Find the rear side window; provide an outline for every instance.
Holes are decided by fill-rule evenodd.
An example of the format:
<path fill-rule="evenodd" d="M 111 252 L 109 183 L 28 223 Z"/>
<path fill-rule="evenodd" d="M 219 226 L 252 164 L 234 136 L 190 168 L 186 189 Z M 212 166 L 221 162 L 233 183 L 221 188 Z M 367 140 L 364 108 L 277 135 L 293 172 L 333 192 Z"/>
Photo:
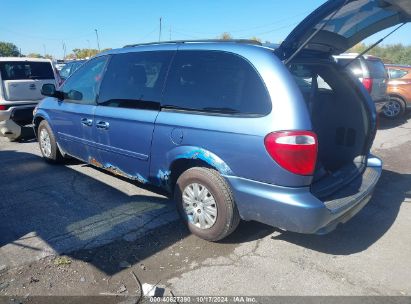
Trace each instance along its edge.
<path fill-rule="evenodd" d="M 266 115 L 271 111 L 271 101 L 262 80 L 250 63 L 241 57 L 231 53 L 216 51 L 179 51 L 174 59 L 169 75 L 163 100 L 163 105 L 197 111 L 221 113 L 226 114 L 243 114 Z"/>
<path fill-rule="evenodd" d="M 379 79 L 384 78 L 388 78 L 387 72 L 383 63 L 379 60 L 366 60 L 367 66 L 369 70 L 370 78 L 375 78 Z"/>
<path fill-rule="evenodd" d="M 113 55 L 111 59 L 101 85 L 98 103 L 105 106 L 132 108 L 142 108 L 155 106 L 159 108 L 160 100 L 166 74 L 174 52 L 172 51 L 158 51 L 156 52 L 135 52 Z"/>
<path fill-rule="evenodd" d="M 398 79 L 403 77 L 408 74 L 408 72 L 404 70 L 398 69 L 388 69 L 389 78 L 392 79 Z"/>
<path fill-rule="evenodd" d="M 54 79 L 54 75 L 51 64 L 48 62 L 34 62 L 18 61 L 13 62 L 0 62 L 0 69 L 1 75 L 3 80 L 13 80 L 36 79 L 40 80 L 45 79 Z"/>

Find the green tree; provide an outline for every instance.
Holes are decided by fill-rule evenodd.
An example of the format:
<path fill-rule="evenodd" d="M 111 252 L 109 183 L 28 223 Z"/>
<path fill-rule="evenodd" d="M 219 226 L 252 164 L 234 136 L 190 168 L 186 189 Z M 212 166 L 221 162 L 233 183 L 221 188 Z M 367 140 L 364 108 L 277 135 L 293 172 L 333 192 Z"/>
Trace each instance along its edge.
<path fill-rule="evenodd" d="M 255 36 L 254 36 L 249 39 L 255 41 L 262 43 L 261 42 L 263 41 L 261 39 Z"/>
<path fill-rule="evenodd" d="M 218 38 L 219 39 L 225 40 L 229 40 L 233 39 L 233 38 L 230 33 L 226 32 L 222 33 Z"/>
<path fill-rule="evenodd" d="M 69 54 L 66 58 L 80 59 L 82 59 L 88 58 L 94 56 L 100 52 L 96 49 L 92 49 L 84 48 L 86 49 L 81 49 L 75 48 L 77 49 L 73 49 L 73 54 Z"/>
<path fill-rule="evenodd" d="M 406 46 L 402 44 L 389 44 L 387 45 L 380 45 L 375 47 L 366 53 L 368 54 L 376 56 L 381 58 L 385 63 L 398 64 L 411 65 L 411 46 Z M 349 52 L 361 53 L 371 46 L 361 43 L 359 43 L 349 50 Z"/>
<path fill-rule="evenodd" d="M 44 56 L 38 53 L 30 53 L 25 56 L 27 57 L 34 58 L 38 58 L 53 59 L 53 56 L 49 54 L 44 55 Z"/>
<path fill-rule="evenodd" d="M 12 43 L 6 42 L 0 42 L 0 56 L 5 57 L 16 57 L 21 55 L 19 50 L 17 46 Z"/>
<path fill-rule="evenodd" d="M 26 57 L 35 58 L 43 58 L 43 56 L 41 54 L 37 53 L 30 53 L 26 55 Z"/>

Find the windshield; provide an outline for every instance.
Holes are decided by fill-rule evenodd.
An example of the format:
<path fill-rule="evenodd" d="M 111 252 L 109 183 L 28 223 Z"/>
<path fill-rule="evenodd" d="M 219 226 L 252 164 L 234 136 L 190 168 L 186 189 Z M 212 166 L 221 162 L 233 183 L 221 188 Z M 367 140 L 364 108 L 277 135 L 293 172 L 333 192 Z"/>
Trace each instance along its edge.
<path fill-rule="evenodd" d="M 0 69 L 1 75 L 3 80 L 13 80 L 36 79 L 54 79 L 54 75 L 51 64 L 48 62 L 35 62 L 18 61 L 14 62 L 0 62 Z"/>

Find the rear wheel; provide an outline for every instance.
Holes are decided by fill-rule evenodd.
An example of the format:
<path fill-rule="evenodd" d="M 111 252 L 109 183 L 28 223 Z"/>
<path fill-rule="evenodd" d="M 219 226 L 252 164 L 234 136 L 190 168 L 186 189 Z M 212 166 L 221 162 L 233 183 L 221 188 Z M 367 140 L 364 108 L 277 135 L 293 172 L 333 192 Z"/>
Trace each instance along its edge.
<path fill-rule="evenodd" d="M 181 215 L 191 232 L 199 237 L 209 241 L 217 241 L 223 239 L 234 231 L 238 225 L 240 220 L 239 214 L 230 188 L 222 176 L 216 171 L 212 169 L 200 167 L 196 167 L 187 170 L 178 178 L 175 190 L 174 197 Z"/>
<path fill-rule="evenodd" d="M 55 163 L 62 162 L 63 158 L 59 150 L 56 142 L 55 137 L 47 121 L 43 120 L 40 124 L 38 128 L 38 140 L 41 153 L 45 160 L 51 162 Z"/>
<path fill-rule="evenodd" d="M 405 105 L 404 101 L 400 98 L 396 97 L 390 97 L 390 98 L 389 102 L 385 105 L 382 112 L 384 116 L 385 117 L 389 119 L 395 119 L 402 116 L 404 114 L 405 110 Z"/>

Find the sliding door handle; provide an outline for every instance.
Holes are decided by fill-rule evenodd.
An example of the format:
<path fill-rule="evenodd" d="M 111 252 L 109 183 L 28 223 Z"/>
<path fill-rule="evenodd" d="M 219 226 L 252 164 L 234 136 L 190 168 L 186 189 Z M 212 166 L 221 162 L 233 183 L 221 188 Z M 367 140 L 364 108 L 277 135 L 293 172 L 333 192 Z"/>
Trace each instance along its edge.
<path fill-rule="evenodd" d="M 107 130 L 109 127 L 109 123 L 107 122 L 102 121 L 98 121 L 96 124 L 96 126 L 98 129 L 102 129 Z"/>
<path fill-rule="evenodd" d="M 92 126 L 93 122 L 93 120 L 91 119 L 86 118 L 82 118 L 81 121 L 81 123 L 85 126 Z"/>

